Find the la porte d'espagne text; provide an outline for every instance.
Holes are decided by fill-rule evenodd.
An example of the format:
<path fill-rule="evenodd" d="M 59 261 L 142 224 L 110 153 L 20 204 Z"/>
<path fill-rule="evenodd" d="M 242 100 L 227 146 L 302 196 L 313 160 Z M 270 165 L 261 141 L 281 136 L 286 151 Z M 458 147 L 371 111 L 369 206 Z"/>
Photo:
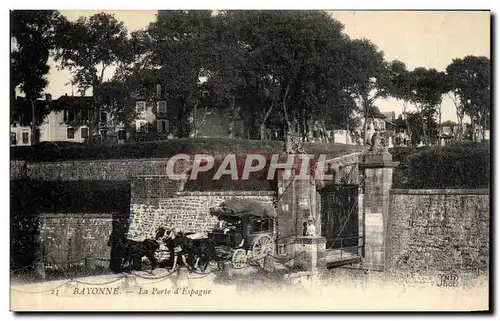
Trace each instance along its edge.
<path fill-rule="evenodd" d="M 137 293 L 136 291 L 133 292 L 142 295 L 178 295 L 199 296 L 208 295 L 212 294 L 212 290 L 208 289 L 194 289 L 187 287 L 178 287 L 174 289 L 168 288 L 158 288 L 154 287 L 149 289 L 141 288 L 140 287 Z M 72 295 L 119 295 L 123 293 L 119 287 L 94 287 L 92 288 L 88 287 L 75 287 Z M 128 290 L 126 293 L 130 293 Z"/>

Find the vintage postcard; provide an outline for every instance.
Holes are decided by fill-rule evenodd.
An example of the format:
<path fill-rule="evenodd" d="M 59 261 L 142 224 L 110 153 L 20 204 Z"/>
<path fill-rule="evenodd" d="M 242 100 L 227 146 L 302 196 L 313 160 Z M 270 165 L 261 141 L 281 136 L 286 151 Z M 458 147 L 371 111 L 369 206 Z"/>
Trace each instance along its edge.
<path fill-rule="evenodd" d="M 10 129 L 10 311 L 38 311 L 490 311 L 491 216 L 490 199 L 491 11 L 196 10 L 114 11 L 11 10 Z"/>

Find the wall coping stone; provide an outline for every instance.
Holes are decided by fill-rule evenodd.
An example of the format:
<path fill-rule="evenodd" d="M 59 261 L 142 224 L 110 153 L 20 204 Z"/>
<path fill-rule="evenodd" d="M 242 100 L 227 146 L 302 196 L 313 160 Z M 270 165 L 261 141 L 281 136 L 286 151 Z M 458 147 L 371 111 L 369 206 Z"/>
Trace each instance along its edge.
<path fill-rule="evenodd" d="M 299 244 L 319 244 L 326 243 L 326 238 L 319 236 L 311 237 L 313 236 L 299 236 L 295 238 L 294 243 Z"/>
<path fill-rule="evenodd" d="M 384 161 L 382 162 L 377 162 L 363 163 L 359 163 L 359 165 L 358 166 L 363 169 L 368 168 L 378 168 L 395 167 L 399 166 L 400 162 L 390 161 Z"/>
<path fill-rule="evenodd" d="M 40 213 L 40 218 L 59 218 L 57 219 L 64 218 L 70 219 L 77 218 L 93 219 L 98 218 L 107 218 L 105 219 L 111 218 L 119 214 L 115 213 L 110 213 L 112 212 L 108 213 Z"/>
<path fill-rule="evenodd" d="M 195 196 L 271 196 L 276 197 L 277 193 L 273 191 L 189 191 L 179 192 L 175 193 L 175 195 L 184 197 Z"/>
<path fill-rule="evenodd" d="M 166 158 L 123 158 L 101 159 L 97 159 L 75 160 L 71 160 L 49 161 L 34 161 L 20 160 L 14 159 L 9 162 L 23 162 L 29 165 L 55 165 L 59 164 L 82 163 L 90 163 L 94 162 L 98 163 L 115 162 L 130 162 L 145 161 L 158 162 L 167 161 L 171 158 L 164 157 Z"/>
<path fill-rule="evenodd" d="M 490 189 L 392 189 L 389 194 L 396 195 L 490 195 Z"/>
<path fill-rule="evenodd" d="M 354 162 L 352 163 L 357 163 L 359 162 L 359 158 L 362 154 L 362 152 L 355 152 L 353 153 L 352 153 L 337 157 L 325 160 L 325 163 L 331 163 L 340 162 L 351 159 Z"/>
<path fill-rule="evenodd" d="M 137 180 L 141 179 L 145 180 L 158 179 L 166 179 L 171 180 L 168 175 L 138 175 L 130 177 L 131 180 Z M 172 180 L 172 181 L 176 181 L 174 180 Z"/>

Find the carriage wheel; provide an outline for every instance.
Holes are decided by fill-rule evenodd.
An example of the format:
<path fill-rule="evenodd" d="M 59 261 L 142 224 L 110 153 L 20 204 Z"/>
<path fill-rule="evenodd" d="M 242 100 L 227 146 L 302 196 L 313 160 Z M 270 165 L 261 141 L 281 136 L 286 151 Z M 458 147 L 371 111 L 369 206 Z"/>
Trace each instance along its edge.
<path fill-rule="evenodd" d="M 259 265 L 262 265 L 264 257 L 268 255 L 272 255 L 274 252 L 274 246 L 275 248 L 274 242 L 270 236 L 266 235 L 262 235 L 255 239 L 254 242 L 253 247 L 253 251 L 252 251 L 255 257 L 258 261 Z"/>
<path fill-rule="evenodd" d="M 238 268 L 243 268 L 246 264 L 247 257 L 246 256 L 246 251 L 242 249 L 237 249 L 233 252 L 232 259 L 232 264 L 233 268 L 240 269 Z"/>

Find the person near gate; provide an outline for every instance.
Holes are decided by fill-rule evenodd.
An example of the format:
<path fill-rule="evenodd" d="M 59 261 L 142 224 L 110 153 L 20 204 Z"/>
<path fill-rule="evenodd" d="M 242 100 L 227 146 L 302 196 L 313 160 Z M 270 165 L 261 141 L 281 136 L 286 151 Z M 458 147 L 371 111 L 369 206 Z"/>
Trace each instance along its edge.
<path fill-rule="evenodd" d="M 310 217 L 307 222 L 307 225 L 306 236 L 316 236 L 316 232 L 313 220 Z"/>

